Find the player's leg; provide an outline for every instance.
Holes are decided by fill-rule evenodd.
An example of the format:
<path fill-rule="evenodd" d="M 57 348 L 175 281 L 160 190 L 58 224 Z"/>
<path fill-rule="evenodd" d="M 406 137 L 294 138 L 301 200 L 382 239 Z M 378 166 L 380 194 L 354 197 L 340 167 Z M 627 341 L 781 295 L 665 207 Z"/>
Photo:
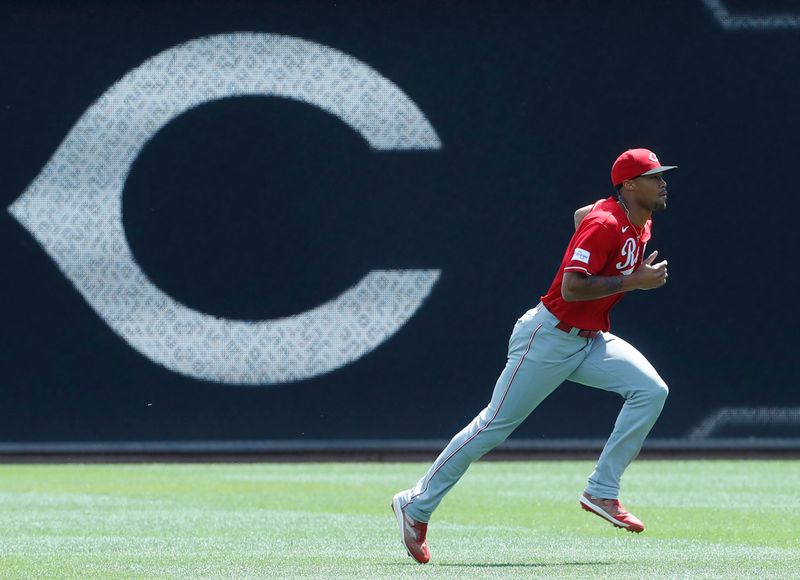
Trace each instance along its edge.
<path fill-rule="evenodd" d="M 544 309 L 532 309 L 517 322 L 510 340 L 507 364 L 496 383 L 490 403 L 474 420 L 455 436 L 411 492 L 403 506 L 410 517 L 421 522 L 428 522 L 432 513 L 449 490 L 460 478 L 473 462 L 504 441 L 515 428 L 531 413 L 536 406 L 567 378 L 586 356 L 586 340 L 572 336 L 554 328 L 556 319 Z"/>
<path fill-rule="evenodd" d="M 569 380 L 582 384 L 618 393 L 626 400 L 617 418 L 614 429 L 603 450 L 586 488 L 587 493 L 600 498 L 614 499 L 618 497 L 621 477 L 625 469 L 638 454 L 644 441 L 660 414 L 668 393 L 667 385 L 643 355 L 630 344 L 610 333 L 604 333 L 592 339 L 588 356 L 573 372 Z"/>

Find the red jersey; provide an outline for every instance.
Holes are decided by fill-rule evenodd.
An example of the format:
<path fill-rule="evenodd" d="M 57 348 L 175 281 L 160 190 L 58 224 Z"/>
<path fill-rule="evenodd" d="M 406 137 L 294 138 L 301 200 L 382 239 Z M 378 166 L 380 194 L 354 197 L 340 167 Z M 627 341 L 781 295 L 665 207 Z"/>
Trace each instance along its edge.
<path fill-rule="evenodd" d="M 617 202 L 614 196 L 596 203 L 588 215 L 583 219 L 571 240 L 556 276 L 548 292 L 541 299 L 546 308 L 559 320 L 571 326 L 583 329 L 608 331 L 610 327 L 609 311 L 622 298 L 623 292 L 593 300 L 566 302 L 561 295 L 562 280 L 565 271 L 579 272 L 588 276 L 596 275 L 607 276 L 630 275 L 640 266 L 644 257 L 646 244 L 650 237 L 651 219 L 640 229 L 630 222 L 626 212 Z"/>

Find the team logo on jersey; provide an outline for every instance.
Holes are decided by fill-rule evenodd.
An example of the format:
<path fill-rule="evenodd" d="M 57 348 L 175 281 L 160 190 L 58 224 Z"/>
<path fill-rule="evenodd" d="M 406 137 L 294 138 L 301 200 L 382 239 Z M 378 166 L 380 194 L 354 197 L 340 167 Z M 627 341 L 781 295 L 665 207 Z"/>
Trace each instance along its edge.
<path fill-rule="evenodd" d="M 572 257 L 572 261 L 579 261 L 584 263 L 589 264 L 590 256 L 590 252 L 580 248 L 576 248 Z"/>
<path fill-rule="evenodd" d="M 621 250 L 621 254 L 622 260 L 615 265 L 622 275 L 628 275 L 632 273 L 635 267 L 638 257 L 638 248 L 634 238 L 627 238 L 625 241 Z"/>

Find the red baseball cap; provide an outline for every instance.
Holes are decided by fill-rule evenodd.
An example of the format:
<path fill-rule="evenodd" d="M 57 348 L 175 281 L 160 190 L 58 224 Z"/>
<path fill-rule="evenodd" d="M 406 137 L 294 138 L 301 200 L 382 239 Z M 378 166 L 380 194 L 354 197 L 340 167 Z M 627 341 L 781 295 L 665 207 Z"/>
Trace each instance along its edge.
<path fill-rule="evenodd" d="M 679 166 L 662 166 L 655 153 L 647 149 L 641 148 L 627 150 L 618 157 L 614 163 L 611 170 L 611 178 L 612 182 L 615 187 L 621 185 L 623 181 L 646 175 L 650 175 L 665 172 L 676 168 Z"/>

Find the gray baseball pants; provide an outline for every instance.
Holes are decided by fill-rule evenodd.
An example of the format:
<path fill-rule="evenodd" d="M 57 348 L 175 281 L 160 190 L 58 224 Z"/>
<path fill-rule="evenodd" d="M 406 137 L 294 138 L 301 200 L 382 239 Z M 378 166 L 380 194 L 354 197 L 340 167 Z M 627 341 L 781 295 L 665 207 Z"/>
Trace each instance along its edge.
<path fill-rule="evenodd" d="M 455 436 L 412 491 L 411 499 L 405 506 L 408 516 L 426 523 L 447 492 L 462 476 L 471 464 L 505 440 L 518 425 L 552 392 L 565 380 L 618 393 L 625 399 L 612 433 L 603 450 L 585 489 L 589 494 L 603 498 L 618 498 L 621 475 L 639 452 L 644 440 L 660 414 L 668 393 L 668 387 L 644 356 L 628 343 L 608 332 L 599 333 L 593 338 L 585 338 L 554 328 L 558 321 L 541 303 L 517 320 L 510 339 L 507 363 L 496 384 L 489 405 L 469 424 Z"/>

